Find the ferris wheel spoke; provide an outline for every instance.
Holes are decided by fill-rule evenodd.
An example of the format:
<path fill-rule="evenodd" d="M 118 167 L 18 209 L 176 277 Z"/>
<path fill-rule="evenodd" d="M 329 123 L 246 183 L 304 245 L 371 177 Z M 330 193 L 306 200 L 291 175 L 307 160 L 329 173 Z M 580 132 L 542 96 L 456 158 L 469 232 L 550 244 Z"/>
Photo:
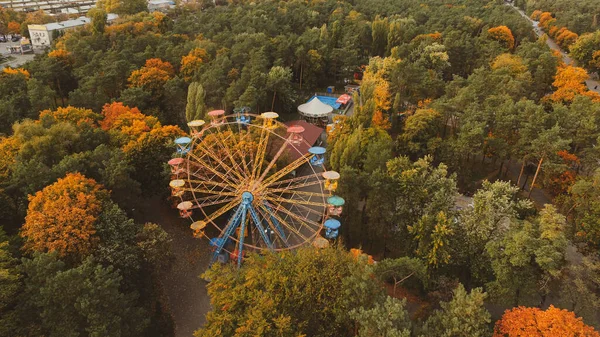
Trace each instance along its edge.
<path fill-rule="evenodd" d="M 238 125 L 238 129 L 237 138 L 234 146 L 233 147 L 234 153 L 228 151 L 227 144 L 223 142 L 226 151 L 230 159 L 234 165 L 239 165 L 239 161 L 234 160 L 237 155 L 240 159 L 242 164 L 241 166 L 241 171 L 246 179 L 250 177 L 250 173 L 248 169 L 248 166 L 246 162 L 245 155 L 237 144 L 241 144 L 245 141 L 248 136 L 248 132 L 245 133 L 244 134 L 239 122 L 235 124 Z M 231 124 L 227 124 L 228 129 L 231 134 L 235 136 L 235 132 L 231 129 Z"/>
<path fill-rule="evenodd" d="M 232 167 L 224 163 L 218 156 L 208 149 L 208 147 L 201 146 L 197 147 L 206 154 L 214 161 L 220 165 L 226 172 L 228 175 L 231 173 L 237 177 L 237 182 L 239 182 L 243 180 L 243 179 L 236 170 Z"/>
<path fill-rule="evenodd" d="M 257 208 L 258 213 L 259 212 L 269 225 L 270 228 L 276 233 L 280 240 L 283 247 L 284 246 L 289 247 L 289 244 L 284 232 L 281 226 L 277 225 L 277 221 L 273 216 L 270 211 L 261 204 L 259 204 L 259 208 Z M 272 218 L 274 219 L 269 219 Z"/>
<path fill-rule="evenodd" d="M 277 209 L 284 209 L 288 211 L 286 214 L 295 214 L 298 218 L 302 220 L 301 224 L 303 224 L 311 230 L 314 231 L 319 231 L 323 227 L 320 223 L 315 220 L 310 220 L 311 214 L 314 214 L 322 223 L 322 218 L 324 215 L 323 211 L 319 212 L 306 206 L 299 204 L 289 204 L 285 205 L 286 203 L 279 204 L 275 203 L 279 208 Z M 306 211 L 305 215 L 302 210 Z"/>
<path fill-rule="evenodd" d="M 307 218 L 311 213 L 318 216 L 322 216 L 324 212 L 323 211 L 323 210 L 320 211 L 316 209 L 300 204 L 295 203 L 290 205 L 292 205 L 292 207 L 296 207 L 296 209 L 305 211 L 307 212 L 306 214 Z"/>
<path fill-rule="evenodd" d="M 283 168 L 266 179 L 262 182 L 263 188 L 275 182 L 286 175 L 290 173 L 302 165 L 307 162 L 308 157 L 312 156 L 312 154 L 307 154 L 297 159 Z"/>
<path fill-rule="evenodd" d="M 212 186 L 217 187 L 221 187 L 230 191 L 233 192 L 237 191 L 237 189 L 228 184 L 223 183 L 221 182 L 217 182 L 209 180 L 203 180 L 189 179 L 187 180 L 190 184 L 195 183 L 193 184 Z"/>
<path fill-rule="evenodd" d="M 269 137 L 269 132 L 265 126 L 261 130 L 261 135 L 260 139 L 256 153 L 255 161 L 253 163 L 252 173 L 251 178 L 254 180 L 261 171 L 261 167 L 263 163 Z"/>
<path fill-rule="evenodd" d="M 322 178 L 320 176 L 316 175 L 304 175 L 306 176 L 302 176 L 288 179 L 280 180 L 277 181 L 269 185 L 270 186 L 274 188 L 277 186 L 287 184 L 286 188 L 290 186 L 291 184 L 296 183 L 306 183 L 312 180 L 313 179 L 317 179 L 314 181 L 322 182 Z"/>
<path fill-rule="evenodd" d="M 285 218 L 290 220 L 286 221 L 284 220 L 286 227 L 299 237 L 303 242 L 307 241 L 319 232 L 321 228 L 320 224 L 314 221 L 307 218 L 303 218 L 294 213 L 284 206 L 275 202 L 273 204 L 275 211 L 280 213 L 285 214 Z"/>
<path fill-rule="evenodd" d="M 260 177 L 257 181 L 256 185 L 257 184 L 263 180 L 279 158 L 284 151 L 288 146 L 288 142 L 291 138 L 291 133 L 290 136 L 284 140 L 281 146 L 275 155 L 269 163 Z"/>
<path fill-rule="evenodd" d="M 232 166 L 236 169 L 234 173 L 240 180 L 244 180 L 247 176 L 245 170 L 242 170 L 238 162 L 234 158 L 227 145 L 226 141 L 233 137 L 235 137 L 233 132 L 228 124 L 229 134 L 225 139 L 222 133 L 217 133 L 216 140 L 217 138 L 217 142 L 215 142 L 221 149 L 225 154 L 229 160 Z M 241 173 L 245 174 L 243 177 Z"/>
<path fill-rule="evenodd" d="M 225 196 L 235 196 L 239 195 L 237 193 L 221 191 L 213 191 L 204 189 L 196 188 L 181 188 L 181 190 L 186 191 L 199 193 L 208 194 L 213 194 Z"/>
<path fill-rule="evenodd" d="M 213 224 L 215 219 L 216 219 L 237 205 L 239 205 L 240 201 L 239 198 L 236 198 L 231 201 L 213 213 L 207 218 L 204 220 L 207 222 L 213 222 Z"/>
<path fill-rule="evenodd" d="M 220 178 L 223 182 L 227 182 L 228 184 L 232 186 L 236 186 L 233 182 L 220 172 L 207 163 L 203 160 L 191 152 L 189 152 L 190 155 L 201 164 L 210 171 Z"/>
<path fill-rule="evenodd" d="M 220 204 L 232 201 L 233 200 L 237 199 L 237 196 L 233 198 L 231 197 L 226 197 L 226 198 L 220 195 L 210 195 L 212 196 L 208 196 L 199 198 L 194 197 L 194 201 L 196 201 L 196 206 L 195 204 L 193 208 L 199 208 L 211 206 Z"/>
<path fill-rule="evenodd" d="M 264 199 L 269 201 L 270 202 L 278 202 L 291 203 L 291 204 L 295 203 L 302 204 L 308 206 L 312 206 L 323 207 L 323 202 L 316 202 L 304 199 L 302 196 L 298 196 L 297 198 L 293 199 L 284 198 L 280 196 L 270 196 L 268 195 L 264 197 Z"/>
<path fill-rule="evenodd" d="M 294 227 L 288 223 L 285 219 L 283 219 L 277 214 L 278 208 L 276 208 L 271 214 L 283 227 L 295 234 L 303 240 L 308 242 L 308 238 L 299 231 Z"/>
<path fill-rule="evenodd" d="M 281 192 L 286 193 L 284 192 L 290 193 L 297 192 L 296 189 L 298 189 L 322 184 L 324 182 L 321 180 L 314 180 L 316 181 L 311 181 L 303 183 L 300 183 L 293 185 L 277 188 L 266 188 L 265 191 L 272 193 Z"/>
<path fill-rule="evenodd" d="M 292 197 L 295 197 L 300 198 L 304 200 L 309 201 L 313 198 L 322 198 L 323 200 L 331 196 L 332 195 L 318 192 L 305 191 L 289 190 L 284 190 L 280 189 L 276 190 L 271 190 L 267 189 L 266 192 L 274 196 L 276 195 L 283 198 L 284 193 L 285 194 L 292 194 Z M 279 193 L 280 194 L 275 194 L 275 193 Z M 306 200 L 307 197 L 309 200 Z M 296 199 L 291 199 L 294 200 Z"/>

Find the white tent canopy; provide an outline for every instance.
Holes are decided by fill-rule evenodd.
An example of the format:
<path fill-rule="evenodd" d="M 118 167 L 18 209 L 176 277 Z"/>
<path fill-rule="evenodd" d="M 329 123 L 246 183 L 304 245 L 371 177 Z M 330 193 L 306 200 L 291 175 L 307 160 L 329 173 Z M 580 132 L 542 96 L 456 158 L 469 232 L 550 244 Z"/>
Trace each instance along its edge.
<path fill-rule="evenodd" d="M 299 113 L 304 116 L 313 118 L 326 117 L 333 111 L 333 107 L 322 102 L 315 96 L 310 102 L 303 104 L 299 105 L 298 108 Z"/>

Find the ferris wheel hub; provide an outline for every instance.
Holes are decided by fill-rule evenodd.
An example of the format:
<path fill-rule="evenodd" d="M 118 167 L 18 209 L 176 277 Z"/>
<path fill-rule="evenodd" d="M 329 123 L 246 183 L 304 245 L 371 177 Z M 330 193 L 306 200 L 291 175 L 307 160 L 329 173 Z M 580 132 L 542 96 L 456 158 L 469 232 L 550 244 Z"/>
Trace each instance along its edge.
<path fill-rule="evenodd" d="M 247 191 L 246 191 L 242 193 L 242 202 L 246 204 L 247 204 L 251 203 L 254 199 L 254 198 L 253 194 Z"/>

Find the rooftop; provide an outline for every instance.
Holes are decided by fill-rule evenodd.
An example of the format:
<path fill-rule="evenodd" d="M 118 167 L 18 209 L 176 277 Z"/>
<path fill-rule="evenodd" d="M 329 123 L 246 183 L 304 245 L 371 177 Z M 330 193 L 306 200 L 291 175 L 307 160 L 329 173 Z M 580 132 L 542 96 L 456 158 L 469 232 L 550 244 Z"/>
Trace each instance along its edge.
<path fill-rule="evenodd" d="M 284 123 L 287 126 L 298 125 L 304 128 L 304 130 L 301 134 L 303 138 L 307 143 L 303 142 L 295 146 L 300 152 L 290 149 L 288 151 L 290 158 L 292 161 L 297 159 L 308 152 L 308 149 L 315 144 L 324 130 L 318 127 L 303 120 L 297 120 Z"/>
<path fill-rule="evenodd" d="M 75 27 L 84 25 L 91 22 L 90 18 L 84 16 L 78 17 L 80 18 L 75 19 L 58 22 L 53 23 L 49 23 L 44 25 L 48 31 L 58 30 Z M 109 22 L 114 20 L 118 18 L 118 15 L 113 13 L 107 13 L 107 21 Z"/>

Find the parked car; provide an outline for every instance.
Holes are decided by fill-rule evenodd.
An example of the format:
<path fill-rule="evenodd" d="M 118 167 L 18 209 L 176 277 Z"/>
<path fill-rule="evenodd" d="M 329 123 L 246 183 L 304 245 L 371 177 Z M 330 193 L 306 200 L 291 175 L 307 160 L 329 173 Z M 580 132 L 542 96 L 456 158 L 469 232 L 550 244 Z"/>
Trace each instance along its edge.
<path fill-rule="evenodd" d="M 22 38 L 19 36 L 13 36 L 11 39 L 12 42 L 16 42 L 20 40 Z"/>
<path fill-rule="evenodd" d="M 7 42 L 7 38 L 3 35 L 0 35 L 0 42 L 3 43 Z"/>

